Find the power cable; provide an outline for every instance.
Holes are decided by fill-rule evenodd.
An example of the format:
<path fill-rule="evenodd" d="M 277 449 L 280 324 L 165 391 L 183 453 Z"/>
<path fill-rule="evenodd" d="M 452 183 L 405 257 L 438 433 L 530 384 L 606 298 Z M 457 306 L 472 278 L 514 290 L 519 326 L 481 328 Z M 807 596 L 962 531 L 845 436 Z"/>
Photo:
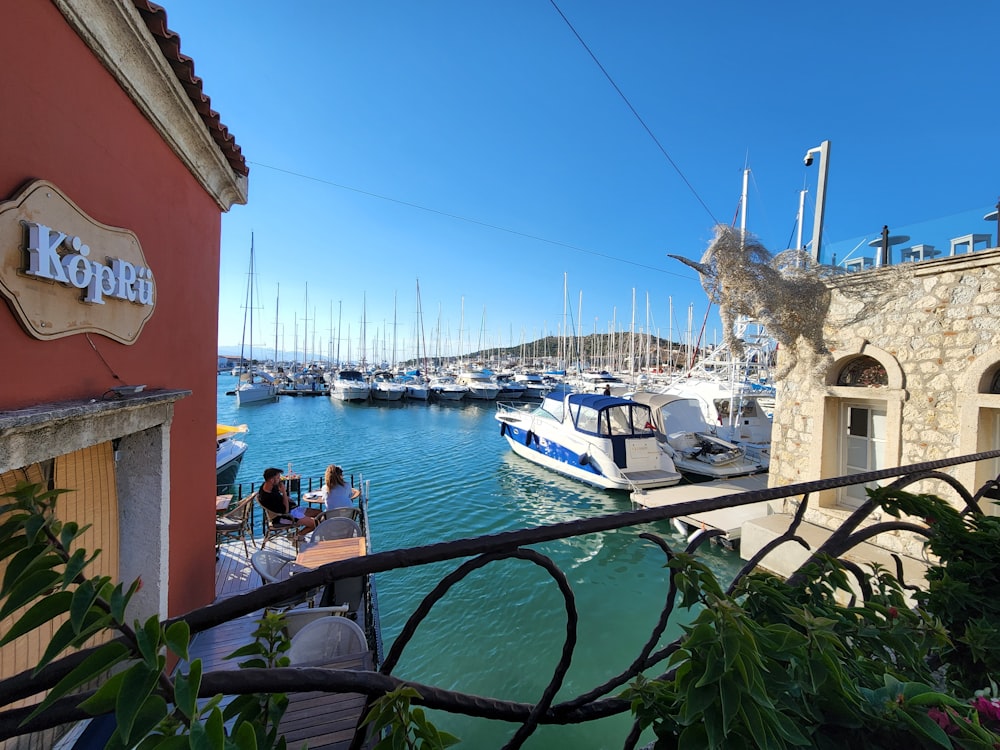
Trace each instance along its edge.
<path fill-rule="evenodd" d="M 345 190 L 442 216 L 528 239 L 553 245 L 620 263 L 624 263 L 637 267 L 690 280 L 690 276 L 647 265 L 630 260 L 613 256 L 567 243 L 538 236 L 430 207 L 337 183 L 329 180 L 258 162 L 248 160 L 248 164 Z"/>
<path fill-rule="evenodd" d="M 670 156 L 635 108 L 596 56 L 560 9 L 554 0 L 549 1 L 604 75 L 660 151 L 670 164 L 698 202 L 702 205 L 714 224 L 719 224 L 713 214 L 681 170 Z"/>

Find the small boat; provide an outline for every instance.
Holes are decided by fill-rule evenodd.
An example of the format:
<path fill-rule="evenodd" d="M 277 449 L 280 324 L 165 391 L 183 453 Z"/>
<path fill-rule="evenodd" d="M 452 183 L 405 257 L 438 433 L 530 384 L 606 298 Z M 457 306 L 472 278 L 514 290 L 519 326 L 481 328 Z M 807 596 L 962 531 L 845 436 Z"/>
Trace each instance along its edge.
<path fill-rule="evenodd" d="M 436 376 L 431 378 L 428 385 L 430 392 L 436 399 L 444 401 L 459 401 L 465 398 L 470 391 L 468 386 L 456 382 L 454 377 L 447 375 Z"/>
<path fill-rule="evenodd" d="M 524 386 L 525 390 L 524 394 L 524 398 L 535 399 L 542 399 L 552 391 L 552 387 L 545 382 L 541 374 L 530 371 L 525 371 L 514 374 L 514 380 Z"/>
<path fill-rule="evenodd" d="M 527 388 L 524 384 L 519 382 L 511 376 L 505 376 L 497 375 L 495 382 L 501 388 L 496 398 L 506 400 L 526 398 Z"/>
<path fill-rule="evenodd" d="M 233 484 L 238 473 L 244 454 L 248 447 L 245 442 L 235 439 L 236 435 L 243 434 L 248 431 L 247 425 L 231 426 L 217 424 L 217 494 L 221 494 Z"/>
<path fill-rule="evenodd" d="M 669 394 L 638 392 L 632 395 L 634 401 L 647 405 L 651 409 L 652 421 L 661 448 L 670 456 L 678 470 L 693 480 L 720 479 L 756 474 L 767 470 L 770 462 L 749 458 L 746 447 L 729 442 L 717 436 L 715 429 L 704 420 L 701 407 L 696 399 Z"/>
<path fill-rule="evenodd" d="M 370 392 L 372 400 L 389 401 L 396 401 L 401 400 L 406 393 L 406 386 L 394 381 L 391 374 L 386 371 L 378 371 L 372 374 L 370 385 Z"/>
<path fill-rule="evenodd" d="M 620 490 L 644 490 L 677 484 L 681 478 L 669 456 L 659 448 L 649 407 L 627 399 L 599 394 L 572 393 L 564 396 L 547 396 L 539 407 L 530 410 L 510 403 L 498 402 L 495 418 L 501 423 L 501 433 L 515 453 L 540 465 L 600 488 Z"/>
<path fill-rule="evenodd" d="M 393 381 L 403 385 L 406 390 L 405 396 L 407 399 L 424 400 L 428 400 L 430 395 L 430 389 L 427 383 L 419 375 L 406 373 L 406 374 L 397 376 Z"/>
<path fill-rule="evenodd" d="M 240 375 L 240 383 L 235 390 L 237 406 L 242 406 L 276 401 L 278 397 L 278 386 L 273 377 L 266 373 L 250 368 L 249 372 Z M 255 255 L 253 234 L 251 238 L 250 261 L 247 291 L 247 301 L 241 349 L 241 361 L 253 361 L 253 321 L 254 297 L 256 284 L 255 269 Z M 245 347 L 249 347 L 249 357 L 243 357 Z"/>
<path fill-rule="evenodd" d="M 491 371 L 480 367 L 470 367 L 460 371 L 456 379 L 458 383 L 468 387 L 467 398 L 475 400 L 493 400 L 497 398 L 501 389 L 494 379 Z"/>
<path fill-rule="evenodd" d="M 628 385 L 618 377 L 606 371 L 606 369 L 598 372 L 592 371 L 586 371 L 581 373 L 574 383 L 579 391 L 594 393 L 608 393 L 612 395 L 623 395 L 628 389 Z"/>
<path fill-rule="evenodd" d="M 330 397 L 343 401 L 365 401 L 369 398 L 370 390 L 369 384 L 365 380 L 361 372 L 356 370 L 341 370 L 334 377 L 329 391 Z"/>

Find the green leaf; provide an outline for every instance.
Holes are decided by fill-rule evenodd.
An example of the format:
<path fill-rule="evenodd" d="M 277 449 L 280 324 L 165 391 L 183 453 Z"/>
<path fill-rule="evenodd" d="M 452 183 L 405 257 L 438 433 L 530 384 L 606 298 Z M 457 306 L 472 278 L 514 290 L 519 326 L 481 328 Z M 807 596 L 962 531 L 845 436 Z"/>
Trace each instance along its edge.
<path fill-rule="evenodd" d="M 45 651 L 35 669 L 35 674 L 62 652 L 81 638 L 85 640 L 108 624 L 107 617 L 91 610 L 85 619 L 84 627 L 78 633 L 69 620 L 65 621 L 51 636 Z"/>
<path fill-rule="evenodd" d="M 685 728 L 681 733 L 678 739 L 677 750 L 702 750 L 712 746 L 705 728 L 703 724 L 695 724 Z"/>
<path fill-rule="evenodd" d="M 133 744 L 149 734 L 169 713 L 168 705 L 162 696 L 153 694 L 144 701 L 135 714 L 128 743 Z"/>
<path fill-rule="evenodd" d="M 63 586 L 66 587 L 77 581 L 77 577 L 82 571 L 87 563 L 86 552 L 83 548 L 74 551 L 67 561 L 63 576 Z"/>
<path fill-rule="evenodd" d="M 12 625 L 10 629 L 0 640 L 0 646 L 4 645 L 59 616 L 67 611 L 73 596 L 72 592 L 65 591 L 53 594 L 38 601 L 29 609 Z"/>
<path fill-rule="evenodd" d="M 56 568 L 62 564 L 62 558 L 52 552 L 51 548 L 44 544 L 36 544 L 32 545 L 21 545 L 20 549 L 9 563 L 5 571 L 2 588 L 0 588 L 0 596 L 6 596 L 18 581 L 31 574 L 40 570 Z"/>
<path fill-rule="evenodd" d="M 36 715 L 67 693 L 107 672 L 111 667 L 127 658 L 130 652 L 122 642 L 113 641 L 102 645 L 89 655 L 68 674 L 59 681 L 49 692 L 32 715 Z"/>
<path fill-rule="evenodd" d="M 136 638 L 141 656 L 146 663 L 151 665 L 155 663 L 159 652 L 161 631 L 158 618 L 154 616 L 147 619 L 143 626 L 136 630 Z"/>
<path fill-rule="evenodd" d="M 742 691 L 740 686 L 737 681 L 730 676 L 730 678 L 719 681 L 721 712 L 722 710 L 722 723 L 723 733 L 728 733 L 733 720 L 738 714 L 740 708 Z"/>
<path fill-rule="evenodd" d="M 202 664 L 200 659 L 196 659 L 190 664 L 188 674 L 175 676 L 174 687 L 175 693 L 174 698 L 179 710 L 188 718 L 194 718 L 196 713 L 196 703 L 202 675 Z"/>
<path fill-rule="evenodd" d="M 182 659 L 187 660 L 189 657 L 188 652 L 188 648 L 190 641 L 190 626 L 184 621 L 177 621 L 164 630 L 164 638 L 167 646 L 171 651 Z"/>
<path fill-rule="evenodd" d="M 149 668 L 146 662 L 136 664 L 124 672 L 125 676 L 115 706 L 115 715 L 119 730 L 127 744 L 131 741 L 131 735 L 133 724 L 139 713 L 140 709 L 153 690 L 159 677 L 159 671 Z"/>
<path fill-rule="evenodd" d="M 97 597 L 97 589 L 93 581 L 87 580 L 79 585 L 73 595 L 72 604 L 70 608 L 70 620 L 76 630 L 82 628 L 85 616 L 93 604 Z"/>
<path fill-rule="evenodd" d="M 3 606 L 0 610 L 0 621 L 21 607 L 36 599 L 48 594 L 61 577 L 58 572 L 51 570 L 39 570 L 17 581 L 12 588 Z"/>
<path fill-rule="evenodd" d="M 701 677 L 694 686 L 699 688 L 716 682 L 726 674 L 727 666 L 720 653 L 721 649 L 715 644 L 708 652 L 705 658 L 705 666 L 704 671 Z"/>
<path fill-rule="evenodd" d="M 122 671 L 112 676 L 100 686 L 96 692 L 78 706 L 92 715 L 100 715 L 112 712 L 115 707 L 116 700 L 121 688 L 126 673 Z"/>

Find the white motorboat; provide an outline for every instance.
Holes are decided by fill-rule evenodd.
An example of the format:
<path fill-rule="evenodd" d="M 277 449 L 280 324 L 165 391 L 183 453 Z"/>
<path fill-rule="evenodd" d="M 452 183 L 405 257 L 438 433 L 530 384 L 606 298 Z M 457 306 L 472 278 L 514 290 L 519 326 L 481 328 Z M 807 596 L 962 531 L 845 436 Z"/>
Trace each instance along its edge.
<path fill-rule="evenodd" d="M 721 439 L 716 433 L 715 428 L 704 420 L 701 408 L 696 399 L 669 394 L 638 392 L 631 397 L 637 402 L 650 406 L 653 424 L 661 448 L 670 456 L 678 470 L 696 481 L 730 478 L 754 474 L 766 471 L 769 465 L 769 457 L 765 452 L 763 460 L 747 457 L 747 447 Z"/>
<path fill-rule="evenodd" d="M 525 390 L 524 394 L 524 398 L 535 399 L 542 399 L 552 391 L 552 387 L 547 384 L 540 373 L 529 371 L 515 373 L 514 380 L 524 386 Z"/>
<path fill-rule="evenodd" d="M 233 484 L 238 473 L 244 454 L 248 447 L 246 443 L 236 439 L 236 435 L 242 434 L 248 431 L 247 425 L 231 426 L 217 424 L 217 494 L 222 493 Z"/>
<path fill-rule="evenodd" d="M 330 389 L 330 397 L 343 401 L 364 401 L 369 398 L 370 390 L 369 384 L 365 380 L 361 372 L 356 370 L 340 370 L 333 379 Z"/>
<path fill-rule="evenodd" d="M 455 378 L 449 375 L 442 375 L 431 378 L 428 385 L 430 392 L 436 399 L 444 401 L 459 401 L 465 398 L 470 391 L 469 387 L 456 382 Z"/>
<path fill-rule="evenodd" d="M 408 399 L 423 400 L 425 401 L 429 399 L 430 393 L 429 385 L 420 376 L 412 374 L 404 374 L 396 377 L 393 381 L 403 385 L 406 391 L 405 396 Z"/>
<path fill-rule="evenodd" d="M 531 410 L 504 402 L 498 402 L 495 418 L 501 423 L 501 433 L 515 453 L 540 465 L 600 488 L 622 490 L 639 490 L 670 486 L 678 483 L 681 478 L 669 456 L 659 448 L 649 407 L 627 399 L 599 394 L 572 393 L 561 397 L 547 396 L 539 407 Z"/>
<path fill-rule="evenodd" d="M 500 388 L 497 398 L 506 400 L 526 398 L 527 388 L 524 384 L 517 381 L 511 376 L 503 376 L 497 375 L 495 382 Z"/>
<path fill-rule="evenodd" d="M 495 400 L 498 396 L 501 389 L 494 379 L 492 372 L 484 368 L 476 367 L 470 367 L 460 371 L 455 381 L 470 388 L 466 398 L 477 400 Z"/>
<path fill-rule="evenodd" d="M 384 370 L 373 373 L 370 384 L 370 392 L 372 400 L 389 401 L 397 401 L 402 399 L 406 393 L 406 386 L 402 384 L 394 382 L 392 375 Z"/>
<path fill-rule="evenodd" d="M 576 378 L 569 382 L 580 392 L 599 393 L 620 396 L 629 390 L 629 386 L 618 377 L 606 371 L 587 371 L 583 372 Z"/>

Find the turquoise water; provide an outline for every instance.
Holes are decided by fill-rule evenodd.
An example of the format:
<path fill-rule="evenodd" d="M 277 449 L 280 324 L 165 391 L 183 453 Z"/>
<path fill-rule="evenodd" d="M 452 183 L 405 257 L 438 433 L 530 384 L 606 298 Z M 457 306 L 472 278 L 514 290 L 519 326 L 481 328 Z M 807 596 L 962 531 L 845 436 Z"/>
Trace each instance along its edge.
<path fill-rule="evenodd" d="M 271 465 L 319 478 L 329 462 L 341 464 L 346 473 L 371 481 L 370 517 L 373 548 L 382 551 L 632 510 L 627 494 L 602 492 L 544 470 L 511 453 L 493 417 L 493 403 L 434 404 L 410 401 L 399 404 L 353 404 L 322 397 L 281 397 L 277 403 L 239 408 L 226 392 L 235 387 L 235 377 L 219 376 L 218 422 L 249 425 L 248 448 L 237 481 L 260 483 L 262 471 Z M 503 561 L 478 570 L 451 590 L 424 621 L 393 673 L 398 677 L 484 696 L 521 701 L 537 700 L 552 675 L 565 635 L 564 605 L 554 582 L 540 568 L 524 561 Z M 557 700 L 572 699 L 627 668 L 647 639 L 663 607 L 667 587 L 662 552 L 637 534 L 649 530 L 664 536 L 677 549 L 685 543 L 666 522 L 537 545 L 536 550 L 551 557 L 570 580 L 580 619 L 573 664 Z M 386 651 L 424 595 L 461 561 L 378 574 L 377 589 Z M 620 748 L 630 725 L 628 715 L 575 726 L 540 728 L 524 747 L 536 749 Z M 433 722 L 463 739 L 460 748 L 500 748 L 516 729 L 511 725 L 434 712 Z M 704 557 L 727 583 L 740 565 L 738 556 L 712 547 Z M 673 623 L 662 640 L 670 642 L 680 630 Z"/>

